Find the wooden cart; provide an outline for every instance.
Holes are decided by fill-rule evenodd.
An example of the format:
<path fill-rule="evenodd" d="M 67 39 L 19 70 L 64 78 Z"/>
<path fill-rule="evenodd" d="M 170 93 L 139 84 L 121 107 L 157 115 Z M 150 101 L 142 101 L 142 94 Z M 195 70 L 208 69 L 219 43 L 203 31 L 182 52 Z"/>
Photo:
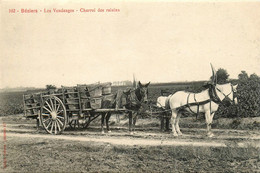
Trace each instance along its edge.
<path fill-rule="evenodd" d="M 26 117 L 31 118 L 37 119 L 38 125 L 42 125 L 47 132 L 51 134 L 61 134 L 64 129 L 69 125 L 73 128 L 80 127 L 87 128 L 91 121 L 95 119 L 102 113 L 106 112 L 110 112 L 127 111 L 124 109 L 112 109 L 102 108 L 102 103 L 105 101 L 113 101 L 115 95 L 111 94 L 111 83 L 105 83 L 101 84 L 79 85 L 71 87 L 67 87 L 63 86 L 61 88 L 53 90 L 49 90 L 44 92 L 29 94 L 25 94 L 23 97 L 24 103 L 24 113 Z"/>

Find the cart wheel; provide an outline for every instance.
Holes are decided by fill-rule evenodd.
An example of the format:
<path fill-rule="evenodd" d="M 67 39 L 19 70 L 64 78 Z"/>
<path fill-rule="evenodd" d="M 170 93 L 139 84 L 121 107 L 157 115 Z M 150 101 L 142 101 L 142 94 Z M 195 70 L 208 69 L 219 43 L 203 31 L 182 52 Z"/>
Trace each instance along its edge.
<path fill-rule="evenodd" d="M 53 134 L 59 134 L 65 129 L 67 121 L 66 122 L 67 118 L 66 109 L 64 105 L 60 99 L 58 97 L 54 96 L 47 97 L 49 98 L 44 99 L 43 104 L 41 107 L 41 115 L 40 113 L 41 122 L 44 128 L 48 133 Z"/>

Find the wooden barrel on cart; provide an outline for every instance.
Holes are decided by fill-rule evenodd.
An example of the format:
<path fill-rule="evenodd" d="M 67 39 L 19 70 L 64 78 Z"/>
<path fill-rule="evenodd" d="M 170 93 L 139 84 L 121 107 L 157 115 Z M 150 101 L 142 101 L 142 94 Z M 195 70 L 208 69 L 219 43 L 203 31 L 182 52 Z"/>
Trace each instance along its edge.
<path fill-rule="evenodd" d="M 102 100 L 102 86 L 99 84 L 90 84 L 92 85 L 88 85 L 87 88 L 89 90 L 87 90 L 90 97 L 89 99 L 90 103 L 90 107 L 93 109 L 97 109 L 101 108 Z"/>
<path fill-rule="evenodd" d="M 107 83 L 100 84 L 102 85 L 102 95 L 107 95 L 111 94 L 111 87 L 112 83 L 111 82 L 107 82 Z"/>

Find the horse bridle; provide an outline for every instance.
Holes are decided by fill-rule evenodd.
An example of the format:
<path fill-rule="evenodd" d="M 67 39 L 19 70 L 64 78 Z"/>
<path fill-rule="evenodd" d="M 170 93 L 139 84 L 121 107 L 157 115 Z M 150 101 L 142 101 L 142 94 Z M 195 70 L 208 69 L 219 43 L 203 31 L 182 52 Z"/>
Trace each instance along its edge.
<path fill-rule="evenodd" d="M 237 95 L 235 90 L 234 89 L 232 83 L 231 86 L 231 92 L 228 94 L 227 95 L 220 90 L 219 88 L 215 87 L 224 97 L 224 99 L 223 100 L 227 98 L 230 102 L 235 103 L 235 98 L 237 98 Z M 232 101 L 229 97 L 229 96 L 232 92 L 233 94 L 233 96 Z M 219 101 L 220 100 L 218 96 L 217 95 L 217 92 L 216 95 L 218 97 Z"/>
<path fill-rule="evenodd" d="M 140 95 L 147 94 L 147 98 L 148 97 L 148 89 L 143 92 L 141 88 L 138 88 L 134 90 L 140 89 L 138 90 L 140 90 L 139 93 Z M 145 96 L 143 96 L 141 100 L 139 100 L 142 104 L 144 101 Z M 145 93 L 146 91 L 147 93 Z"/>
<path fill-rule="evenodd" d="M 140 101 L 136 95 L 136 93 L 134 98 L 131 93 L 135 92 L 137 89 L 141 89 L 140 88 L 136 88 L 136 89 L 131 90 L 129 94 L 129 95 L 126 96 L 131 98 L 129 98 L 129 102 L 131 102 L 131 100 L 136 102 L 138 104 L 142 104 L 144 100 L 144 96 Z"/>
<path fill-rule="evenodd" d="M 216 90 L 218 90 L 224 97 L 223 101 L 226 98 L 233 103 L 235 103 L 236 93 L 234 89 L 232 83 L 231 85 L 231 89 L 232 91 L 228 94 L 227 95 L 224 93 L 219 89 L 215 86 L 214 87 L 209 89 L 209 91 L 210 99 L 204 101 L 198 102 L 196 100 L 195 95 L 194 93 L 194 97 L 195 103 L 189 103 L 189 100 L 190 94 L 188 95 L 187 100 L 187 104 L 184 106 L 182 107 L 188 107 L 192 113 L 196 114 L 196 120 L 199 112 L 199 106 L 204 104 L 209 103 L 210 105 L 210 113 L 211 111 L 211 103 L 212 101 L 216 103 L 216 104 L 220 104 L 223 103 L 218 96 Z M 191 106 L 197 106 L 197 113 L 193 112 L 190 107 Z M 233 100 L 232 100 L 228 97 L 232 92 L 233 94 Z"/>

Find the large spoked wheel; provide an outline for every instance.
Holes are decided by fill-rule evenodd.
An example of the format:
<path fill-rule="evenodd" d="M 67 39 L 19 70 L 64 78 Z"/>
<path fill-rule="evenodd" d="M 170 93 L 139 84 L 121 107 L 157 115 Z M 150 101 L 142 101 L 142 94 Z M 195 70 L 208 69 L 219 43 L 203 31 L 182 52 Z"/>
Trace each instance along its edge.
<path fill-rule="evenodd" d="M 61 134 L 64 129 L 65 129 L 67 121 L 67 118 L 66 109 L 64 105 L 60 99 L 58 97 L 54 96 L 51 96 L 44 99 L 43 104 L 41 108 L 41 115 L 40 113 L 41 122 L 44 128 L 48 133 L 53 134 Z"/>

